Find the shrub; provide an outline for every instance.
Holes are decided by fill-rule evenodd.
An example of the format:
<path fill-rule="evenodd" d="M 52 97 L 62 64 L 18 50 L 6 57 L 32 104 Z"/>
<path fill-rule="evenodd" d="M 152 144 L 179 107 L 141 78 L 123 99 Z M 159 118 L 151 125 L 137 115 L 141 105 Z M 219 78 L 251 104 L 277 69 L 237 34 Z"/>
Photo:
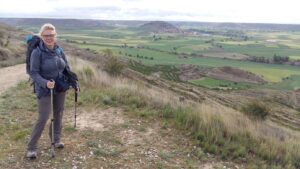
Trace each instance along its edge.
<path fill-rule="evenodd" d="M 242 107 L 242 112 L 243 112 L 248 116 L 255 119 L 263 120 L 268 116 L 269 112 L 269 108 L 265 105 L 257 101 L 252 101 L 254 102 L 249 103 L 246 105 Z"/>
<path fill-rule="evenodd" d="M 93 71 L 90 67 L 86 66 L 85 66 L 82 71 L 83 75 L 84 75 L 89 78 L 92 78 L 94 76 L 94 72 Z"/>
<path fill-rule="evenodd" d="M 10 54 L 9 55 L 9 51 L 6 49 L 0 48 L 0 61 L 3 61 L 8 59 Z"/>
<path fill-rule="evenodd" d="M 111 56 L 113 57 L 110 57 L 106 65 L 105 66 L 104 70 L 110 74 L 111 75 L 115 76 L 120 75 L 122 71 L 125 67 L 125 66 L 121 61 L 120 62 L 116 56 Z"/>
<path fill-rule="evenodd" d="M 102 101 L 105 105 L 109 105 L 113 103 L 113 101 L 111 97 L 106 95 L 104 97 L 103 95 Z"/>

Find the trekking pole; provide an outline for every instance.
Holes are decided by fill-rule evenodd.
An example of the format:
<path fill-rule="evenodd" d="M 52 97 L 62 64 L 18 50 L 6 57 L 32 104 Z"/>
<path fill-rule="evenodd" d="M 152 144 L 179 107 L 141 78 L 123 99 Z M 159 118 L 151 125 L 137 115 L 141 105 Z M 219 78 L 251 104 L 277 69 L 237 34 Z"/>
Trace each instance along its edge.
<path fill-rule="evenodd" d="M 52 130 L 51 135 L 51 157 L 54 158 L 55 156 L 55 147 L 54 143 L 55 145 L 54 140 L 54 118 L 53 103 L 53 88 L 50 89 L 51 95 L 51 106 L 50 104 L 51 108 L 52 115 L 51 124 L 51 132 Z"/>
<path fill-rule="evenodd" d="M 76 88 L 75 93 L 75 97 L 74 110 L 75 108 L 74 112 L 75 110 L 74 115 L 74 120 L 75 118 L 74 123 L 74 128 L 76 128 L 76 124 L 77 110 L 77 101 L 78 93 Z"/>

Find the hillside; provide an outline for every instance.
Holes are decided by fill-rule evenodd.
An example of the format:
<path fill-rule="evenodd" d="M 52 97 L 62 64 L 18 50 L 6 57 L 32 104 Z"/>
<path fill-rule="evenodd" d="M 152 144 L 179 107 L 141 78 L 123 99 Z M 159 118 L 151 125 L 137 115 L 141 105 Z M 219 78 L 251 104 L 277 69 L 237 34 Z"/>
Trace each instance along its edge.
<path fill-rule="evenodd" d="M 26 32 L 7 25 L 0 24 L 0 67 L 3 67 L 16 64 L 17 63 L 21 63 L 25 61 L 25 45 L 24 38 L 27 33 Z"/>
<path fill-rule="evenodd" d="M 146 23 L 140 26 L 139 29 L 142 31 L 146 32 L 161 33 L 180 33 L 183 31 L 173 25 L 167 22 L 161 21 L 151 21 L 153 22 Z"/>

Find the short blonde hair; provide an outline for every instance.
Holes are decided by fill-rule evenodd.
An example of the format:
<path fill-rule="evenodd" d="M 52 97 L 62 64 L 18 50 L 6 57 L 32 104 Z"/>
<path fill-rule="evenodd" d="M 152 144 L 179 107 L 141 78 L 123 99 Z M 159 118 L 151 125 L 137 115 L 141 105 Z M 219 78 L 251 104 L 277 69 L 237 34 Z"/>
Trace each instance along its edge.
<path fill-rule="evenodd" d="M 39 32 L 39 36 L 42 36 L 42 33 L 46 30 L 53 30 L 56 34 L 56 31 L 55 26 L 50 23 L 47 23 L 43 25 L 42 26 Z"/>

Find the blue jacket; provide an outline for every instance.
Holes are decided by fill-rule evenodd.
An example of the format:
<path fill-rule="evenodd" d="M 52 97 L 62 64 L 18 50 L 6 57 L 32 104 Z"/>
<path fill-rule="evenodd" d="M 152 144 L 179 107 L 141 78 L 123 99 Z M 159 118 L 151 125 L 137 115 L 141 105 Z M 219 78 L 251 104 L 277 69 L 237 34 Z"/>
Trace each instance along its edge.
<path fill-rule="evenodd" d="M 50 91 L 47 87 L 47 82 L 52 79 L 54 80 L 62 76 L 62 73 L 66 66 L 68 66 L 67 60 L 63 60 L 62 56 L 59 56 L 57 50 L 60 46 L 55 46 L 54 50 L 51 50 L 45 47 L 43 41 L 41 41 L 39 45 L 36 49 L 34 49 L 31 55 L 30 62 L 30 76 L 33 80 L 35 84 L 35 91 L 38 98 L 45 96 L 50 95 Z"/>

